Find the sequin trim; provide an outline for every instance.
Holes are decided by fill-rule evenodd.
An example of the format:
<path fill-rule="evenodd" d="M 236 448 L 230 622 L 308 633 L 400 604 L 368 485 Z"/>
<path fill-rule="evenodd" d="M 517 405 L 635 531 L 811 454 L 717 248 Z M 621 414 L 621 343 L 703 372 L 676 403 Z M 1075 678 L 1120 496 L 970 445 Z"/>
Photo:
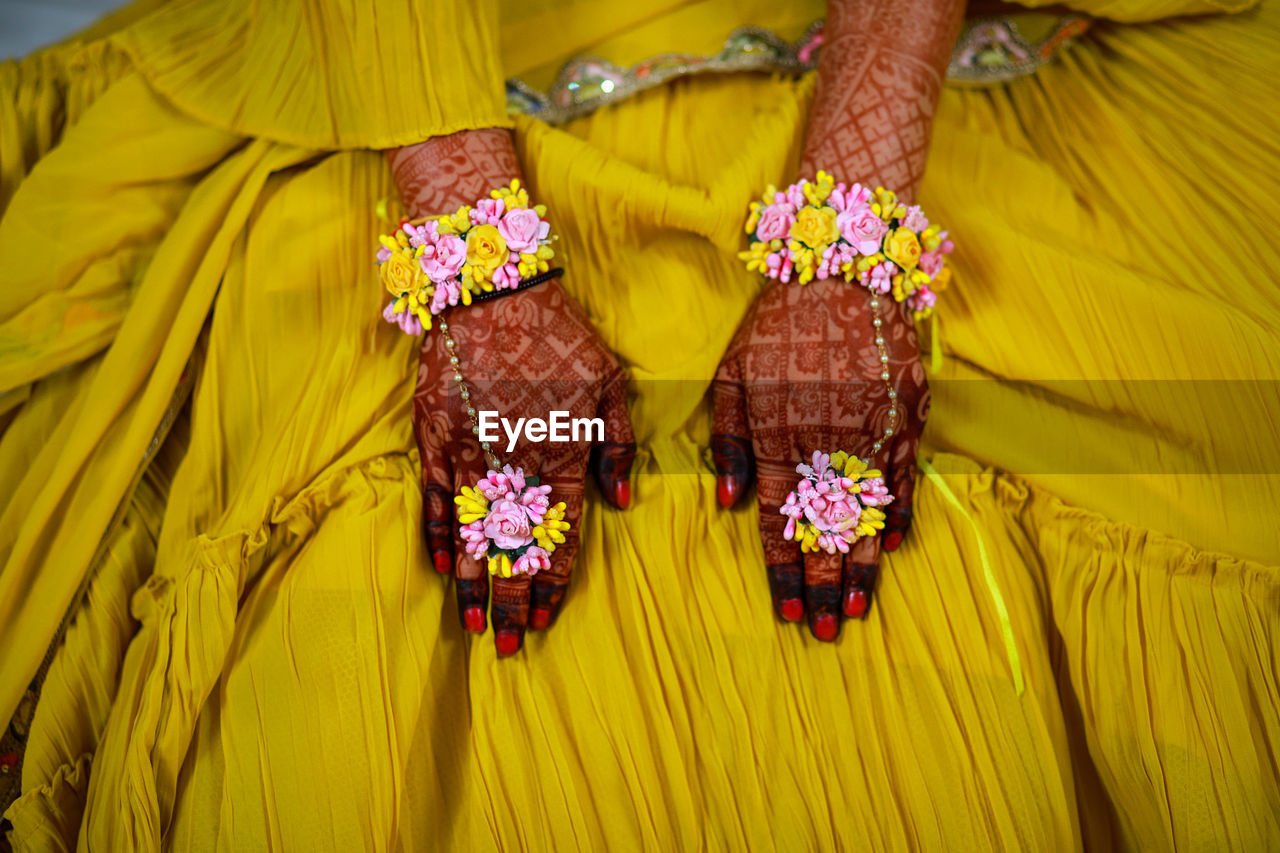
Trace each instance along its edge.
<path fill-rule="evenodd" d="M 555 125 L 563 123 L 674 79 L 701 73 L 751 71 L 801 73 L 816 68 L 821 49 L 823 21 L 819 20 L 797 42 L 788 42 L 769 31 L 751 26 L 732 31 L 723 48 L 713 56 L 674 53 L 662 54 L 625 69 L 599 57 L 578 57 L 564 66 L 549 89 L 543 93 L 514 78 L 506 82 L 508 113 L 529 115 Z M 1089 28 L 1090 20 L 1078 15 L 1065 15 L 1042 41 L 1030 43 L 1020 33 L 1016 15 L 967 21 L 948 67 L 948 83 L 964 85 L 994 85 L 1031 74 L 1074 38 Z"/>

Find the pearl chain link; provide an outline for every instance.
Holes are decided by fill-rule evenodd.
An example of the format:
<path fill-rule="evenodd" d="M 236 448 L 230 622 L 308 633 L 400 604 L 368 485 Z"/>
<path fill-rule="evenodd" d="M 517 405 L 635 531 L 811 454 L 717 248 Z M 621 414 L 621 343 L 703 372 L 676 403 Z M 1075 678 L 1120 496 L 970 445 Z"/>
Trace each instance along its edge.
<path fill-rule="evenodd" d="M 479 439 L 480 430 L 477 411 L 471 401 L 471 392 L 460 369 L 460 359 L 457 354 L 455 342 L 450 334 L 447 322 L 441 317 L 437 324 L 449 354 L 449 360 L 453 373 L 453 378 L 459 389 L 462 403 L 471 426 L 471 432 Z M 479 442 L 490 468 L 494 470 L 500 470 L 502 466 L 500 461 L 492 451 L 490 442 L 481 440 Z"/>
<path fill-rule="evenodd" d="M 880 304 L 878 296 L 873 293 L 870 300 L 870 306 L 873 316 L 874 339 L 878 352 L 881 369 L 880 378 L 884 382 L 890 402 L 890 408 L 888 412 L 888 423 L 881 438 L 874 443 L 871 454 L 872 458 L 879 452 L 893 435 L 897 424 L 897 392 L 892 385 L 889 369 L 889 357 L 882 333 L 883 321 L 879 312 Z"/>
<path fill-rule="evenodd" d="M 891 406 L 888 412 L 888 422 L 881 438 L 874 443 L 870 454 L 874 457 L 894 434 L 898 413 L 896 402 L 898 395 L 891 382 L 888 351 L 882 333 L 883 321 L 880 315 L 880 301 L 873 293 L 870 303 L 873 316 L 874 339 L 881 367 L 880 379 L 884 382 Z M 446 321 L 441 317 L 437 325 L 449 354 L 449 361 L 473 435 L 479 439 L 478 413 L 471 401 L 471 392 L 460 369 L 460 359 Z M 490 441 L 479 441 L 480 445 L 491 468 L 496 470 L 501 468 L 501 463 L 492 450 Z"/>

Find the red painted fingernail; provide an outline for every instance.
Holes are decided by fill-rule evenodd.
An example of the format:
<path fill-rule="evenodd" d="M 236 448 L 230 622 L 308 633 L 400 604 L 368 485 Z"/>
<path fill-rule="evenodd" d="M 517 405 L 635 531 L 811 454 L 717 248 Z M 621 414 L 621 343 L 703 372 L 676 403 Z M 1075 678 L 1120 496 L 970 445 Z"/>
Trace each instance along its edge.
<path fill-rule="evenodd" d="M 465 626 L 468 631 L 479 634 L 484 632 L 486 628 L 486 618 L 484 610 L 478 607 L 470 607 L 465 610 L 464 615 Z"/>
<path fill-rule="evenodd" d="M 616 481 L 614 489 L 614 500 L 616 505 L 625 511 L 629 506 L 631 499 L 631 489 L 629 480 L 623 480 Z"/>
<path fill-rule="evenodd" d="M 535 630 L 541 630 L 546 628 L 549 624 L 551 615 L 549 609 L 543 608 L 536 608 L 531 611 L 530 618 L 530 627 Z"/>
<path fill-rule="evenodd" d="M 452 560 L 450 554 L 445 551 L 437 551 L 433 556 L 434 565 L 437 572 L 441 574 L 446 574 L 450 573 L 452 566 Z"/>
<path fill-rule="evenodd" d="M 835 616 L 829 613 L 820 615 L 814 620 L 813 627 L 813 633 L 819 640 L 828 642 L 833 641 L 836 637 L 838 628 L 838 624 Z"/>
<path fill-rule="evenodd" d="M 739 492 L 739 487 L 736 479 L 731 476 L 725 475 L 718 477 L 717 483 L 717 496 L 719 504 L 722 508 L 730 508 L 735 505 Z"/>
<path fill-rule="evenodd" d="M 896 531 L 887 534 L 884 539 L 883 544 L 884 550 L 891 552 L 896 550 L 900 545 L 903 539 L 903 533 Z"/>
<path fill-rule="evenodd" d="M 804 614 L 804 609 L 803 604 L 800 599 L 793 598 L 782 601 L 780 607 L 780 611 L 783 619 L 789 622 L 797 622 L 801 620 Z"/>
<path fill-rule="evenodd" d="M 868 597 L 866 591 L 860 588 L 855 588 L 849 592 L 845 600 L 843 610 L 845 615 L 851 618 L 862 618 L 866 614 L 868 607 Z"/>
<path fill-rule="evenodd" d="M 520 636 L 516 631 L 510 630 L 502 630 L 497 633 L 496 638 L 496 644 L 497 652 L 500 657 L 506 657 L 514 654 L 520 649 Z"/>

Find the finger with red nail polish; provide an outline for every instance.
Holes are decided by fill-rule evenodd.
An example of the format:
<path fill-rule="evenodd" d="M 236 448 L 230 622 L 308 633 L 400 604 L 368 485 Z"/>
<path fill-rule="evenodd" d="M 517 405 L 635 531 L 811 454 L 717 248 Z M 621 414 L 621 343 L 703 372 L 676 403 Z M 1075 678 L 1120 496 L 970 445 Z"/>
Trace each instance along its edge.
<path fill-rule="evenodd" d="M 485 632 L 487 626 L 488 592 L 488 579 L 486 574 L 475 578 L 458 578 L 456 594 L 460 620 L 465 630 L 470 633 L 481 634 Z"/>
<path fill-rule="evenodd" d="M 803 567 L 800 562 L 767 566 L 768 579 L 775 612 L 780 619 L 787 622 L 800 622 L 804 616 L 804 602 Z"/>
<path fill-rule="evenodd" d="M 846 567 L 844 582 L 843 605 L 843 612 L 846 617 L 853 619 L 865 619 L 870 610 L 877 577 L 877 567 L 873 564 L 857 564 L 850 562 Z"/>
<path fill-rule="evenodd" d="M 495 577 L 492 582 L 492 617 L 495 636 L 495 645 L 499 658 L 513 655 L 521 648 L 528 619 L 531 589 L 531 579 L 527 574 L 510 578 Z"/>
<path fill-rule="evenodd" d="M 535 576 L 532 583 L 529 625 L 530 630 L 541 631 L 547 629 L 556 621 L 567 589 L 568 578 L 556 574 L 550 570 L 544 570 Z"/>
<path fill-rule="evenodd" d="M 627 381 L 624 373 L 620 369 L 604 386 L 598 409 L 599 416 L 604 422 L 604 442 L 592 448 L 590 466 L 603 495 L 615 508 L 627 510 L 631 502 L 631 472 L 636 453 L 635 439 L 627 405 Z"/>
<path fill-rule="evenodd" d="M 759 513 L 758 525 L 764 549 L 767 576 L 775 614 L 786 623 L 802 621 L 804 614 L 804 568 L 799 544 L 785 537 L 786 518 L 777 510 L 780 503 L 779 491 L 785 486 L 773 480 L 761 478 L 757 494 Z"/>
<path fill-rule="evenodd" d="M 882 538 L 882 546 L 885 551 L 894 552 L 899 548 L 910 529 L 912 522 L 913 513 L 910 505 L 897 506 L 897 498 L 895 494 L 895 502 L 889 506 L 886 512 L 885 528 Z M 910 499 L 910 491 L 907 498 Z"/>
<path fill-rule="evenodd" d="M 448 575 L 453 571 L 453 509 L 452 492 L 444 485 L 437 483 L 428 483 L 424 486 L 422 519 L 424 540 L 434 568 L 437 573 Z"/>
<path fill-rule="evenodd" d="M 833 642 L 838 635 L 840 626 L 840 601 L 843 555 L 839 553 L 830 554 L 820 551 L 804 555 L 804 575 L 806 608 L 811 632 L 815 638 L 825 642 Z"/>
<path fill-rule="evenodd" d="M 755 474 L 754 457 L 749 435 L 745 395 L 742 384 L 739 361 L 726 355 L 719 368 L 711 387 L 713 410 L 713 430 L 710 447 L 717 474 L 717 501 L 720 507 L 727 509 L 737 506 L 750 486 Z"/>

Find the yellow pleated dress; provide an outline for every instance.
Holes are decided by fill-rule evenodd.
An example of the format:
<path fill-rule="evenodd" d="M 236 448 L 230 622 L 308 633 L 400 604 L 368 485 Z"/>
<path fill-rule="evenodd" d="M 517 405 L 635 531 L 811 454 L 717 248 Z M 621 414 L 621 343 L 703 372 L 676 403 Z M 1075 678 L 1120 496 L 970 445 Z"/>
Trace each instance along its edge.
<path fill-rule="evenodd" d="M 638 446 L 632 510 L 619 513 L 589 491 L 577 569 L 561 621 L 509 661 L 460 629 L 450 587 L 431 570 L 419 536 L 419 471 L 409 418 L 416 343 L 384 323 L 373 261 L 378 203 L 396 192 L 378 149 L 470 127 L 505 125 L 504 77 L 547 81 L 567 58 L 590 53 L 626 65 L 663 52 L 713 53 L 733 28 L 754 23 L 793 39 L 823 13 L 821 3 L 705 2 L 559 3 L 143 0 L 72 41 L 0 69 L 0 719 L 22 720 L 21 796 L 6 811 L 15 850 L 601 849 L 1256 850 L 1280 847 L 1280 435 L 1276 140 L 1280 138 L 1280 21 L 1274 7 L 1153 0 L 1086 0 L 1079 8 L 1108 17 L 1034 75 L 994 87 L 944 90 L 921 201 L 959 245 L 934 347 L 941 347 L 911 538 L 884 560 L 874 611 L 830 646 L 772 618 L 753 506 L 722 513 L 704 457 L 711 422 L 703 392 L 736 325 L 763 286 L 736 261 L 746 201 L 796 169 L 813 78 L 739 73 L 682 78 L 555 128 L 525 117 L 514 121 L 523 171 L 556 223 L 567 286 L 630 372 Z"/>

